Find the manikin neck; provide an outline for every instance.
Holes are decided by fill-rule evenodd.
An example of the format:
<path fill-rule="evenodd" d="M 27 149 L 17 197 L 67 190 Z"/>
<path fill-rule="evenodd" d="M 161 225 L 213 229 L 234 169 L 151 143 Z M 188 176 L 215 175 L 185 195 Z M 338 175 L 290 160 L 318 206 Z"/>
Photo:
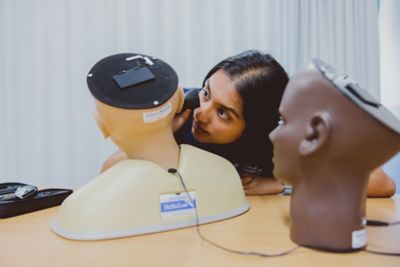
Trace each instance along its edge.
<path fill-rule="evenodd" d="M 180 151 L 179 147 L 174 138 L 172 131 L 161 131 L 145 135 L 136 135 L 128 141 L 120 145 L 121 150 L 125 152 L 129 159 L 138 159 L 143 160 L 150 161 L 157 164 L 168 171 L 169 168 L 173 168 L 177 169 L 179 164 L 179 157 Z"/>
<path fill-rule="evenodd" d="M 321 249 L 343 251 L 351 250 L 355 249 L 352 244 L 357 240 L 352 240 L 353 231 L 364 230 L 365 209 L 366 193 L 367 189 L 368 175 L 359 175 L 357 176 L 334 172 L 334 176 L 325 175 L 317 177 L 307 177 L 307 179 L 300 179 L 298 184 L 294 188 L 290 206 L 291 226 L 291 239 L 297 244 Z"/>

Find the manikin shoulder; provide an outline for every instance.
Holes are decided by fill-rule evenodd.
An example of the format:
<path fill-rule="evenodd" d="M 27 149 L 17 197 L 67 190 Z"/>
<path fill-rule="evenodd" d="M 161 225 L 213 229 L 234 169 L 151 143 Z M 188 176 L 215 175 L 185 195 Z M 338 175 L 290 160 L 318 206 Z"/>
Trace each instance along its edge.
<path fill-rule="evenodd" d="M 72 239 L 89 240 L 119 237 L 178 228 L 191 225 L 195 222 L 190 214 L 183 217 L 178 214 L 165 219 L 166 213 L 159 207 L 168 199 L 175 198 L 186 191 L 179 177 L 183 180 L 188 190 L 195 198 L 200 222 L 209 222 L 235 216 L 248 210 L 249 206 L 246 200 L 238 173 L 230 162 L 218 156 L 191 146 L 181 146 L 180 161 L 177 174 L 170 173 L 159 165 L 149 161 L 128 159 L 119 162 L 96 177 L 71 195 L 63 202 L 51 224 L 53 230 L 60 235 Z"/>

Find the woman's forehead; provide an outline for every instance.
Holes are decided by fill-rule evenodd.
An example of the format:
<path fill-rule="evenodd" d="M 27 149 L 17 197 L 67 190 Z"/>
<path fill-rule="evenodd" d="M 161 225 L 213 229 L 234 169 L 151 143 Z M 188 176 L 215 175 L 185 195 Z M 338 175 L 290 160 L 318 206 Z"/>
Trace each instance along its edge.
<path fill-rule="evenodd" d="M 236 85 L 234 81 L 230 79 L 230 78 L 224 71 L 220 70 L 215 73 L 207 80 L 206 84 L 210 91 L 211 97 L 215 103 L 231 108 L 234 108 L 238 113 L 242 113 L 243 106 L 243 102 L 242 98 L 240 94 L 236 88 Z"/>

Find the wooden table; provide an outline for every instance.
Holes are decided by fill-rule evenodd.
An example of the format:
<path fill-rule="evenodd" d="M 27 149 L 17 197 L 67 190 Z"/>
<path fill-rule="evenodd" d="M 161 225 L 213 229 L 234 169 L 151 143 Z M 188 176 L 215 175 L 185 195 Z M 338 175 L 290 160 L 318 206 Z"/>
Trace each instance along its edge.
<path fill-rule="evenodd" d="M 214 247 L 202 241 L 197 234 L 194 227 L 147 235 L 103 241 L 73 241 L 64 239 L 51 232 L 48 223 L 58 207 L 6 219 L 0 219 L 0 266 L 69 266 L 142 266 L 241 266 L 341 266 L 400 266 L 400 257 L 377 255 L 364 252 L 346 253 L 330 253 L 317 251 L 301 247 L 289 255 L 273 258 L 264 258 L 256 256 L 245 256 L 232 254 Z M 254 196 L 249 198 L 252 207 L 249 212 L 232 219 L 201 226 L 201 231 L 208 239 L 230 248 L 240 250 L 248 250 L 271 253 L 287 250 L 295 246 L 289 238 L 288 214 L 289 196 Z M 368 227 L 370 249 L 400 252 L 400 225 L 388 227 Z M 391 221 L 400 220 L 400 196 L 388 199 L 369 199 L 367 203 L 367 218 Z"/>

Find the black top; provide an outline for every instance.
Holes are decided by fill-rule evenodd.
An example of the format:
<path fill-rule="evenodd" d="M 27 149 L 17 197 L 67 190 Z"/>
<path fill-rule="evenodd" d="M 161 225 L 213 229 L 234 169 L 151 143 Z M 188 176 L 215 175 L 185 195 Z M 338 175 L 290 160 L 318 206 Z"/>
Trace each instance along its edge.
<path fill-rule="evenodd" d="M 185 123 L 175 135 L 178 144 L 188 144 L 213 153 L 223 157 L 231 162 L 237 169 L 240 175 L 244 174 L 271 177 L 273 177 L 272 170 L 273 172 L 272 153 L 272 144 L 268 137 L 268 133 L 265 134 L 265 138 L 253 139 L 245 136 L 234 142 L 229 144 L 220 144 L 222 145 L 202 143 L 197 141 L 192 134 L 191 130 L 193 121 L 193 116 L 191 116 L 189 120 Z"/>

